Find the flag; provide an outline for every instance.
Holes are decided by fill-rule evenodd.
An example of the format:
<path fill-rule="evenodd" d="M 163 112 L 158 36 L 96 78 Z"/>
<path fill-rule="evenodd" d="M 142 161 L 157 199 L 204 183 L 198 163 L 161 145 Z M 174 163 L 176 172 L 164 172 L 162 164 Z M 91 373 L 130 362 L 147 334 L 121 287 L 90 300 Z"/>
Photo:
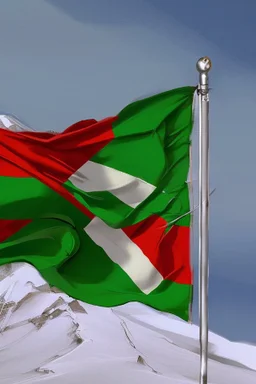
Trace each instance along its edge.
<path fill-rule="evenodd" d="M 14 132 L 0 128 L 0 265 L 16 261 L 28 262 L 36 268 L 50 285 L 55 286 L 74 298 L 99 306 L 116 306 L 132 301 L 141 302 L 157 309 L 175 314 L 184 319 L 188 319 L 192 293 L 192 277 L 190 261 L 190 211 L 187 178 L 189 167 L 190 137 L 193 123 L 192 106 L 195 87 L 184 87 L 159 94 L 130 104 L 117 115 L 100 121 L 88 120 L 79 122 L 57 135 L 48 132 Z"/>

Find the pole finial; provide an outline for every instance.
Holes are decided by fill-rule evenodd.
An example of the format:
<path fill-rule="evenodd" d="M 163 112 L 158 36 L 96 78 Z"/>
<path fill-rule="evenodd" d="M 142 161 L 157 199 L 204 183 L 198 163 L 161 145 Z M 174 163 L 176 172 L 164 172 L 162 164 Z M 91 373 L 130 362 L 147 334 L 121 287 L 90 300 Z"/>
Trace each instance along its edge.
<path fill-rule="evenodd" d="M 205 57 L 200 58 L 197 62 L 196 66 L 197 70 L 200 74 L 207 74 L 210 70 L 212 66 L 212 65 L 211 61 L 209 57 L 205 56 Z"/>

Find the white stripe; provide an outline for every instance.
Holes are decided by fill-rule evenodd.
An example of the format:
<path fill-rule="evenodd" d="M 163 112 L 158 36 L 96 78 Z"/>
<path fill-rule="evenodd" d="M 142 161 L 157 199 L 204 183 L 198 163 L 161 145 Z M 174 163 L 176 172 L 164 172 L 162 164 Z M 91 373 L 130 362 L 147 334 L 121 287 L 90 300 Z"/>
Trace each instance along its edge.
<path fill-rule="evenodd" d="M 126 204 L 134 208 L 147 198 L 155 189 L 156 187 L 140 179 L 110 167 L 89 161 L 88 161 L 77 171 L 69 178 L 73 185 L 86 192 L 107 191 L 111 193 Z"/>
<path fill-rule="evenodd" d="M 158 287 L 163 280 L 162 276 L 152 264 L 137 245 L 120 229 L 114 229 L 106 225 L 103 221 L 98 218 L 94 218 L 84 230 L 96 244 L 103 248 L 106 253 L 112 261 L 120 266 L 140 289 L 142 291 L 146 294 L 148 294 Z"/>

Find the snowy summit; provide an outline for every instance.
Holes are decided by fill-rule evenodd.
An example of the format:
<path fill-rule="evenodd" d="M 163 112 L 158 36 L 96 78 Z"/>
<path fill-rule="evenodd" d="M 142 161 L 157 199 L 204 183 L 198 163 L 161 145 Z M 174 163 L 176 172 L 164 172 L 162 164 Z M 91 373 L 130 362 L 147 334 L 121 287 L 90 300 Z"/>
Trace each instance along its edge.
<path fill-rule="evenodd" d="M 49 287 L 34 268 L 26 264 L 16 264 L 4 265 L 0 270 L 0 326 L 1 330 L 0 347 L 0 384 L 46 383 L 51 384 L 81 384 L 85 382 L 96 384 L 140 384 L 144 382 L 151 384 L 181 384 L 198 383 L 199 369 L 199 358 L 198 327 L 182 321 L 171 315 L 161 313 L 141 304 L 133 303 L 114 308 L 103 308 L 81 303 Z M 210 332 L 209 337 L 209 384 L 224 384 L 228 382 L 234 384 L 252 384 L 256 382 L 256 347 L 244 344 L 234 343 Z"/>

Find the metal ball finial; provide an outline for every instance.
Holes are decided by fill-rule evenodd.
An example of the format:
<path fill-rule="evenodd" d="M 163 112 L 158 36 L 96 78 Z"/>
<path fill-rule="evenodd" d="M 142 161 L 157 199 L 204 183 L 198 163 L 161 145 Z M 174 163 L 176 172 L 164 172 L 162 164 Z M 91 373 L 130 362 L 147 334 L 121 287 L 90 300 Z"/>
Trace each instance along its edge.
<path fill-rule="evenodd" d="M 207 57 L 203 57 L 198 60 L 196 66 L 199 73 L 208 73 L 210 71 L 212 64 L 210 58 L 206 56 Z"/>

